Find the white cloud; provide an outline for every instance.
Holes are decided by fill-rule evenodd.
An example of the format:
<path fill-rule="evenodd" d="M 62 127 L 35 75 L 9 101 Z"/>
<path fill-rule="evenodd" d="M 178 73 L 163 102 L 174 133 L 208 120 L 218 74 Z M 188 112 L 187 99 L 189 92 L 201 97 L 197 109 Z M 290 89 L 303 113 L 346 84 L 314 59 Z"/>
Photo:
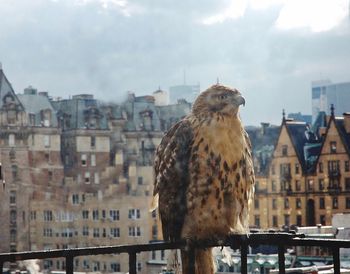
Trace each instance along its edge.
<path fill-rule="evenodd" d="M 349 4 L 348 0 L 289 0 L 283 7 L 276 22 L 276 26 L 280 29 L 285 30 L 299 28 L 308 28 L 315 32 L 327 31 L 335 27 L 348 15 L 349 9 Z"/>
<path fill-rule="evenodd" d="M 272 6 L 285 4 L 288 0 L 249 0 L 249 6 L 254 9 L 261 10 L 269 8 Z"/>
<path fill-rule="evenodd" d="M 221 12 L 208 17 L 203 19 L 202 23 L 206 25 L 210 25 L 218 23 L 222 23 L 227 20 L 233 20 L 241 17 L 244 16 L 245 11 L 247 7 L 247 1 L 245 0 L 231 0 L 231 3 L 226 9 Z"/>

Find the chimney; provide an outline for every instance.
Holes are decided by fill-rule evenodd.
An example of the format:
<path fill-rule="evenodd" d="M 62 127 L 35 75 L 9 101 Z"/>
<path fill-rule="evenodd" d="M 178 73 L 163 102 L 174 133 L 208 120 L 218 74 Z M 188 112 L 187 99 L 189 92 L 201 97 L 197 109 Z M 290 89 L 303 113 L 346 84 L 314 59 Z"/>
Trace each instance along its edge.
<path fill-rule="evenodd" d="M 344 119 L 344 126 L 346 133 L 348 133 L 349 135 L 350 131 L 350 112 L 345 112 L 347 113 L 343 113 Z"/>

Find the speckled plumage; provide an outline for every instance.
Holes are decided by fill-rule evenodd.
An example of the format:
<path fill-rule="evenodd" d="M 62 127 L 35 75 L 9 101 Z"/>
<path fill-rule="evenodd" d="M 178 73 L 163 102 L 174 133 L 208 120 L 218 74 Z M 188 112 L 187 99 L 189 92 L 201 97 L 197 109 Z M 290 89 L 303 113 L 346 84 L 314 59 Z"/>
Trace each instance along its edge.
<path fill-rule="evenodd" d="M 214 237 L 224 237 L 231 233 L 248 233 L 249 207 L 254 195 L 254 174 L 250 141 L 238 116 L 239 105 L 244 104 L 244 99 L 238 91 L 221 85 L 214 85 L 200 95 L 194 104 L 192 113 L 171 128 L 163 138 L 157 150 L 155 164 L 155 181 L 154 196 L 159 195 L 159 210 L 162 223 L 164 239 L 173 241 L 182 238 L 191 238 L 202 239 Z M 212 262 L 208 262 L 210 250 L 200 252 L 196 255 L 196 273 L 214 273 Z M 186 265 L 183 265 L 183 273 L 186 274 Z"/>

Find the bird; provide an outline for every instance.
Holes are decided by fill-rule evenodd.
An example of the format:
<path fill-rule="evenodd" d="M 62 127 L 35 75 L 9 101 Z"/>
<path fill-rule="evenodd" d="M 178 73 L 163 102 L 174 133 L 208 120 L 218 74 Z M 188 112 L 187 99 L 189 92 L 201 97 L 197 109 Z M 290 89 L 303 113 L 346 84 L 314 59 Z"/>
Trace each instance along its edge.
<path fill-rule="evenodd" d="M 215 238 L 223 238 L 233 234 L 249 234 L 249 209 L 254 197 L 254 186 L 255 180 L 250 139 L 241 121 L 239 113 L 240 106 L 245 104 L 245 99 L 237 89 L 220 84 L 215 84 L 199 94 L 193 105 L 190 113 L 170 128 L 164 135 L 157 148 L 154 163 L 154 175 L 153 206 L 158 208 L 161 221 L 164 240 L 172 242 L 184 239 L 201 240 Z M 195 250 L 195 274 L 213 274 L 215 270 L 211 248 Z M 183 248 L 181 252 L 182 274 L 190 274 L 190 269 L 187 250 Z"/>

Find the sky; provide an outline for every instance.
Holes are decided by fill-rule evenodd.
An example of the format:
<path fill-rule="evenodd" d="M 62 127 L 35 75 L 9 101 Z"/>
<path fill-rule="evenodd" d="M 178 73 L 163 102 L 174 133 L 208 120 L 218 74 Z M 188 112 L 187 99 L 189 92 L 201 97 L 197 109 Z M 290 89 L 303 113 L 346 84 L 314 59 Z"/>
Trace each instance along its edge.
<path fill-rule="evenodd" d="M 0 0 L 0 60 L 5 73 L 17 93 L 22 93 L 24 88 L 31 85 L 41 91 L 48 91 L 51 96 L 66 98 L 74 94 L 87 93 L 94 94 L 96 99 L 119 102 L 124 99 L 127 91 L 133 91 L 137 95 L 150 94 L 159 88 L 166 90 L 171 86 L 183 83 L 185 70 L 187 84 L 200 84 L 202 91 L 217 82 L 236 88 L 246 97 L 246 106 L 240 111 L 244 125 L 259 125 L 261 121 L 280 125 L 283 110 L 311 114 L 311 80 L 329 79 L 335 82 L 350 82 L 350 0 L 188 0 L 184 1 L 156 0 Z"/>

